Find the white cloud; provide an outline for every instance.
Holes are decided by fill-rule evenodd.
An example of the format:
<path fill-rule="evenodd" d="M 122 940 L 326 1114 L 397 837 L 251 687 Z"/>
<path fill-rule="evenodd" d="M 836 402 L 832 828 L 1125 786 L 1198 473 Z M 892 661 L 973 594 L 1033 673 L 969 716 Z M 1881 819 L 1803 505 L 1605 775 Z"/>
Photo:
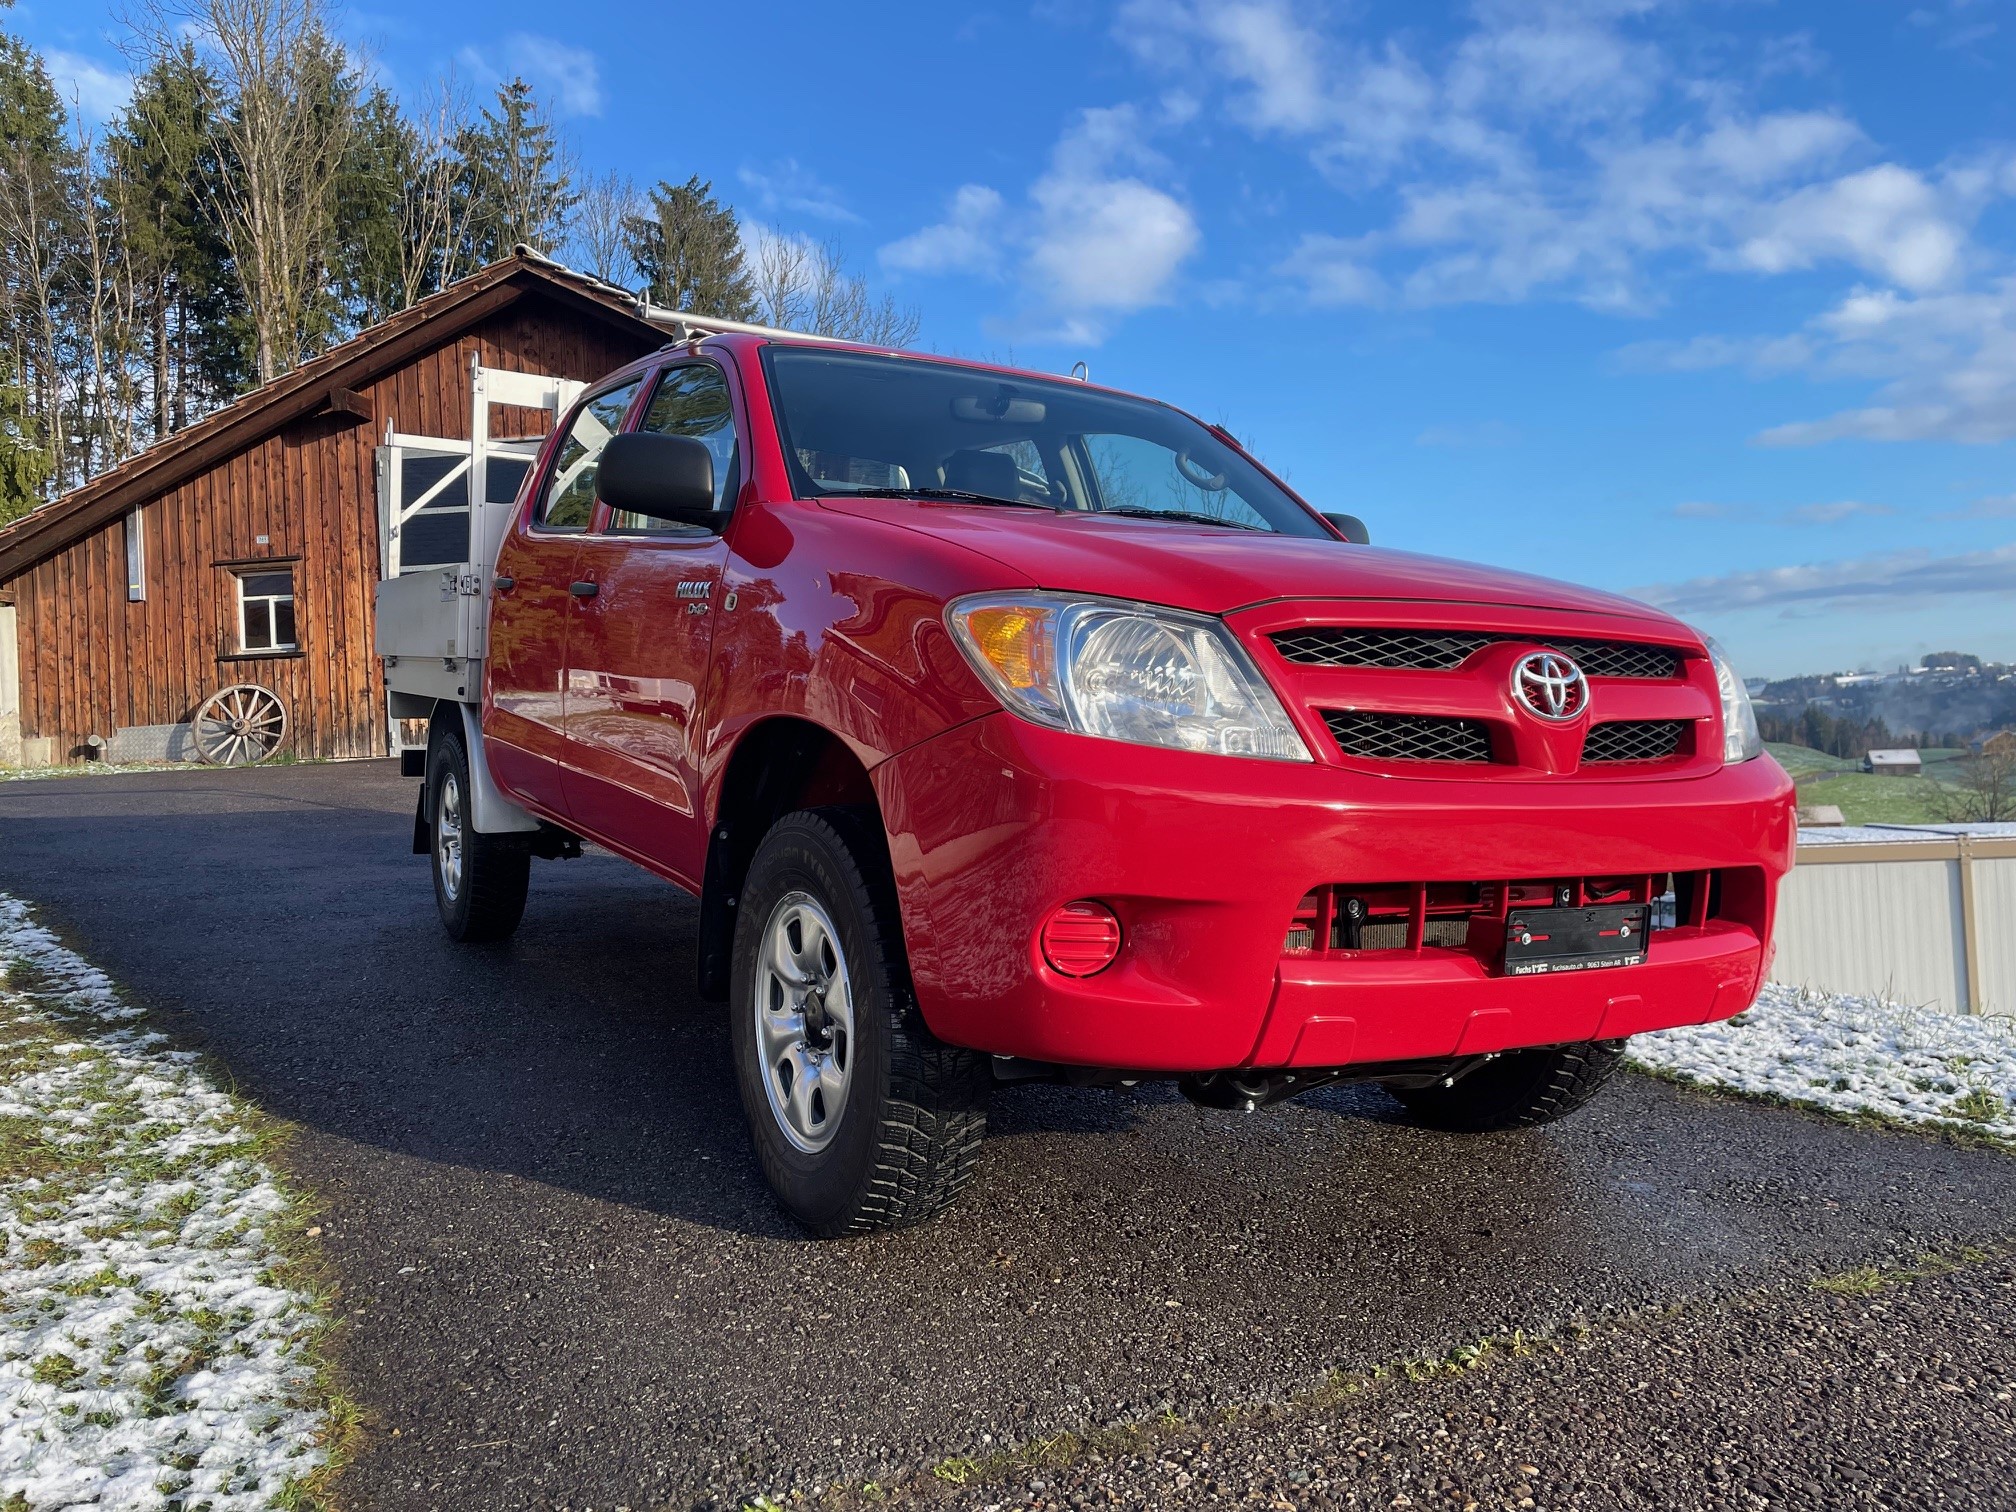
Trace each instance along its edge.
<path fill-rule="evenodd" d="M 1004 201 L 999 192 L 984 184 L 962 185 L 952 197 L 945 219 L 883 246 L 878 253 L 882 266 L 891 271 L 930 275 L 952 273 L 990 273 L 998 268 L 1002 254 Z"/>
<path fill-rule="evenodd" d="M 1031 189 L 1042 220 L 1029 257 L 1028 272 L 1045 297 L 1074 312 L 1131 311 L 1162 301 L 1181 263 L 1196 249 L 1200 234 L 1189 210 L 1171 195 L 1137 179 L 1050 175 Z"/>
<path fill-rule="evenodd" d="M 598 58 L 593 51 L 567 44 L 549 36 L 515 31 L 487 48 L 466 47 L 459 56 L 460 65 L 479 78 L 507 79 L 520 76 L 532 85 L 544 101 L 560 116 L 600 116 L 607 100 L 600 80 Z"/>
<path fill-rule="evenodd" d="M 1183 264 L 1202 239 L 1195 218 L 1180 197 L 1150 180 L 1166 174 L 1166 163 L 1148 145 L 1140 113 L 1125 106 L 1085 110 L 1055 144 L 1049 168 L 1030 185 L 1025 205 L 1011 208 L 997 190 L 970 184 L 955 193 L 946 218 L 881 248 L 879 258 L 891 271 L 989 273 L 1015 255 L 1030 304 L 1013 326 L 1024 339 L 1094 345 L 1103 338 L 1107 319 L 1165 301 Z"/>
<path fill-rule="evenodd" d="M 1759 82 L 1812 55 L 1807 41 L 1759 47 L 1744 69 L 1693 61 L 1648 24 L 1663 7 L 1654 0 L 1475 0 L 1468 30 L 1441 47 L 1401 31 L 1381 41 L 1323 24 L 1312 0 L 1131 0 L 1120 9 L 1115 33 L 1142 61 L 1196 93 L 1207 119 L 1230 118 L 1257 133 L 1295 140 L 1345 197 L 1329 205 L 1275 270 L 1310 304 L 1508 302 L 1564 297 L 1600 309 L 1635 311 L 1658 305 L 1661 265 L 1678 257 L 1715 270 L 1772 274 L 1842 263 L 1915 292 L 1947 287 L 1965 271 L 1971 225 L 1989 192 L 2016 193 L 2008 172 L 1922 171 L 1874 157 L 1858 125 L 1834 109 L 1759 110 L 1750 100 Z M 1391 185 L 1395 211 L 1389 214 L 1365 192 Z"/>
<path fill-rule="evenodd" d="M 839 191 L 821 180 L 793 158 L 787 157 L 765 167 L 744 166 L 737 171 L 740 181 L 755 194 L 760 208 L 767 213 L 789 212 L 833 222 L 859 222 L 862 218 L 848 207 Z"/>
<path fill-rule="evenodd" d="M 1893 552 L 1846 560 L 1733 573 L 1634 589 L 1632 595 L 1679 615 L 1699 615 L 1774 608 L 1789 613 L 1864 607 L 1888 603 L 1918 605 L 1963 595 L 2008 598 L 2016 595 L 2016 544 L 1990 550 L 1936 557 L 1923 550 Z"/>
<path fill-rule="evenodd" d="M 109 120 L 123 110 L 130 100 L 134 84 L 132 74 L 80 54 L 60 49 L 48 49 L 43 52 L 43 61 L 58 95 L 83 124 L 95 126 Z"/>
<path fill-rule="evenodd" d="M 1368 264 L 1369 246 L 1361 239 L 1349 239 L 1311 233 L 1305 234 L 1293 252 L 1279 264 L 1276 271 L 1298 284 L 1311 304 L 1326 307 L 1381 303 L 1389 294 L 1385 282 Z"/>
<path fill-rule="evenodd" d="M 1964 521 L 1998 519 L 2016 519 L 2016 494 L 1985 497 L 1974 501 L 1960 510 L 1936 513 L 1934 518 L 1944 521 Z"/>
<path fill-rule="evenodd" d="M 1947 284 L 1958 270 L 1965 238 L 1938 192 L 1919 175 L 1890 163 L 1796 192 L 1761 213 L 1762 228 L 1742 245 L 1741 255 L 1750 265 L 1771 273 L 1809 267 L 1821 257 L 1837 257 L 1909 289 L 1922 290 Z"/>
<path fill-rule="evenodd" d="M 1756 371 L 1799 371 L 1822 379 L 1875 381 L 1877 402 L 1813 420 L 1792 421 L 1765 429 L 1755 439 L 1770 446 L 1802 446 L 1847 439 L 1886 441 L 1942 440 L 1985 445 L 2016 438 L 2016 277 L 2004 277 L 1980 289 L 1913 295 L 1882 288 L 1859 288 L 1793 335 L 1762 340 L 1702 337 L 1675 347 L 1639 346 L 1617 354 L 1626 365 L 1695 369 L 1738 364 Z"/>
<path fill-rule="evenodd" d="M 1859 501 L 1837 501 L 1799 506 L 1785 512 L 1781 518 L 1787 524 L 1825 527 L 1839 524 L 1852 519 L 1895 515 L 1896 511 L 1890 506 Z"/>

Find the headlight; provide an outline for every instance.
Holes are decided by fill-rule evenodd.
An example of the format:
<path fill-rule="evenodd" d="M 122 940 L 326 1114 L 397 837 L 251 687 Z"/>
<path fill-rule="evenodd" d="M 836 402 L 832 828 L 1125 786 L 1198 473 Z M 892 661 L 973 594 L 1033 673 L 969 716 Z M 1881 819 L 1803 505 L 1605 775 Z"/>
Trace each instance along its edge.
<path fill-rule="evenodd" d="M 1751 699 L 1744 684 L 1718 643 L 1709 637 L 1706 642 L 1719 686 L 1724 741 L 1723 756 L 1725 764 L 1745 761 L 1762 753 L 1763 745 Z"/>
<path fill-rule="evenodd" d="M 1210 753 L 1309 762 L 1310 754 L 1276 697 L 1230 632 L 1216 618 L 1146 605 L 1036 593 L 977 596 L 956 601 L 947 608 L 947 621 L 967 658 L 1010 710 L 1040 724 L 1128 742 Z"/>

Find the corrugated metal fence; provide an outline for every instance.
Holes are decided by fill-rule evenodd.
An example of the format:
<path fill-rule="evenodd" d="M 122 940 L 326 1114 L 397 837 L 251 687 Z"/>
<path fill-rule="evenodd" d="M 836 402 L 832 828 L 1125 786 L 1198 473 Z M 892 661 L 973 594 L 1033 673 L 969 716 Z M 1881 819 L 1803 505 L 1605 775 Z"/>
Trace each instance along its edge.
<path fill-rule="evenodd" d="M 2016 1014 L 2016 827 L 2000 825 L 1967 832 L 1956 826 L 1943 829 L 1875 829 L 1803 833 L 1796 866 L 1782 891 L 1773 981 L 1962 1012 Z"/>

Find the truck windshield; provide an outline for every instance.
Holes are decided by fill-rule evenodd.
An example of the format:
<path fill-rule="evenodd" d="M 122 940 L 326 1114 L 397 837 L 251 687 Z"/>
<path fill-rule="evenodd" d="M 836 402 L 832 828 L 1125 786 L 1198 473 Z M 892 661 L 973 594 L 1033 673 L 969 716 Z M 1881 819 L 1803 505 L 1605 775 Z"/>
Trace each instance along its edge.
<path fill-rule="evenodd" d="M 763 353 L 783 443 L 799 496 L 859 495 L 921 497 L 1176 521 L 1320 538 L 1327 533 L 1296 501 L 1202 425 L 1167 406 L 1098 391 L 1072 381 L 1022 378 L 949 363 L 772 344 Z"/>

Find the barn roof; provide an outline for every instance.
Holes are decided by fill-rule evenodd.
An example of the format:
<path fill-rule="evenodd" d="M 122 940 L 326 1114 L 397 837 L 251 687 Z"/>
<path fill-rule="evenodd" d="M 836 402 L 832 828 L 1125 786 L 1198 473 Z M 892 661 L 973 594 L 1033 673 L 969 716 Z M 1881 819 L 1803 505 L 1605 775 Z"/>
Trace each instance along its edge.
<path fill-rule="evenodd" d="M 0 585 L 126 512 L 303 416 L 344 408 L 350 392 L 529 295 L 547 295 L 593 319 L 634 329 L 641 335 L 664 340 L 664 332 L 647 321 L 637 299 L 622 290 L 523 250 L 454 283 L 146 449 L 49 504 L 0 529 Z"/>

